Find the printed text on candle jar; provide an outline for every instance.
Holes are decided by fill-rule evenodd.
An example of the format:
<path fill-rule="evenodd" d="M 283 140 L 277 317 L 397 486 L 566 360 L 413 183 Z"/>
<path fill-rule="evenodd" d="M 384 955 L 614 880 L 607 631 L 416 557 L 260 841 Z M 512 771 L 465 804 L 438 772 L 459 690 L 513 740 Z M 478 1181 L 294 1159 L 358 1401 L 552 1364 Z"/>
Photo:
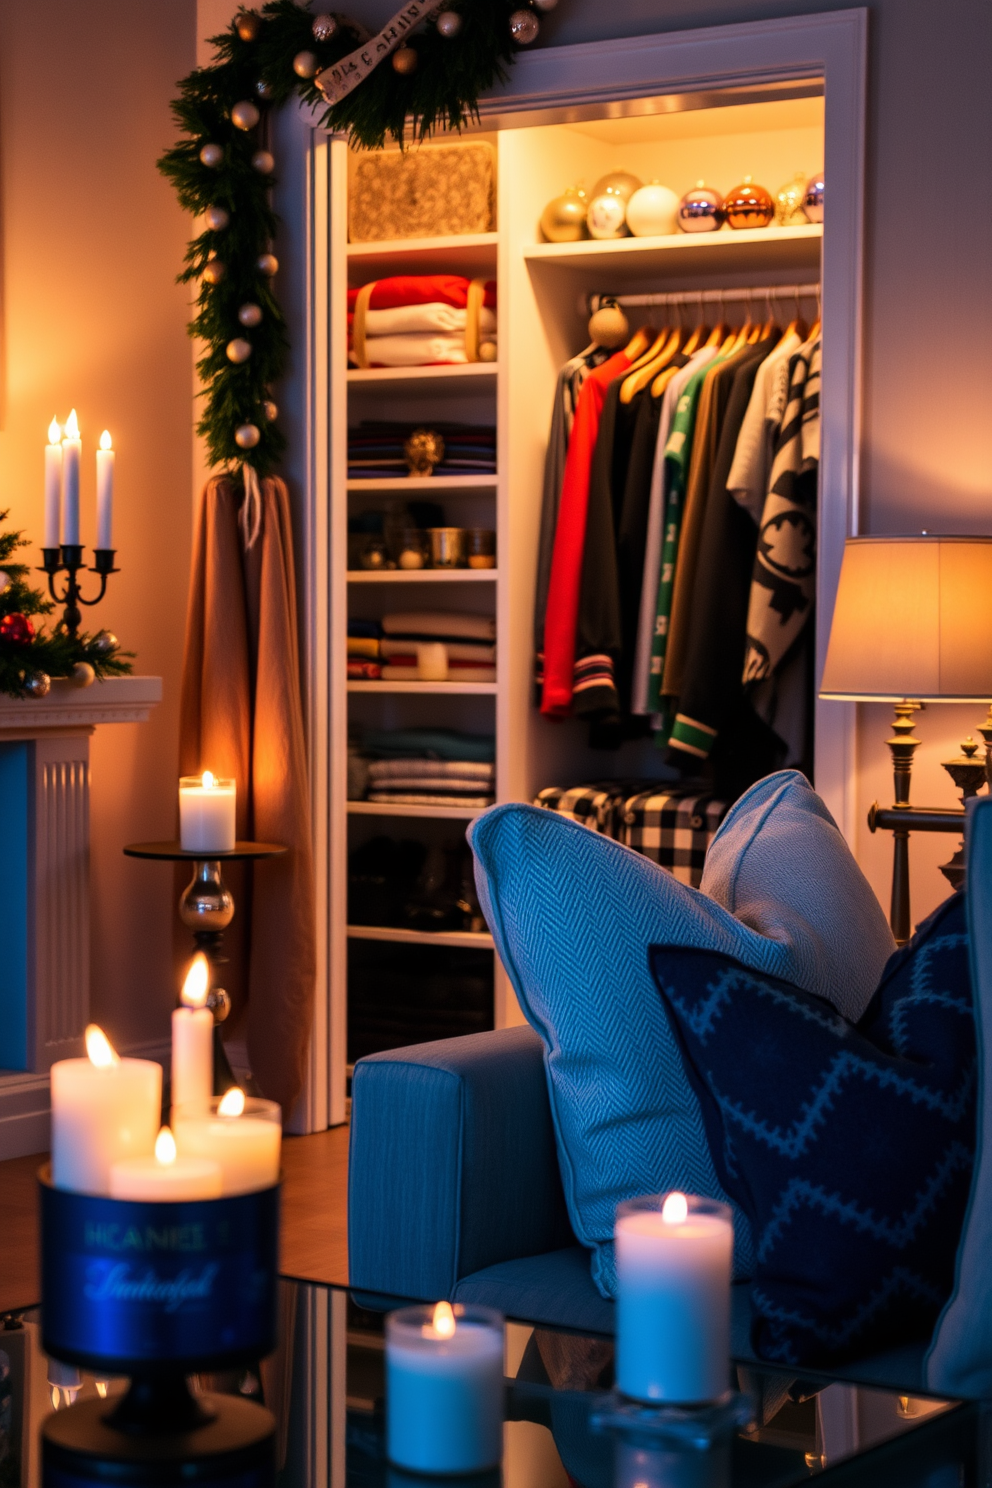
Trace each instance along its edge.
<path fill-rule="evenodd" d="M 186 1302 L 203 1300 L 210 1297 L 219 1268 L 216 1263 L 207 1264 L 197 1275 L 189 1267 L 174 1277 L 161 1278 L 149 1267 L 141 1276 L 133 1275 L 131 1266 L 124 1261 L 113 1266 L 101 1276 L 102 1268 L 92 1267 L 89 1275 L 95 1279 L 87 1282 L 83 1292 L 86 1299 L 93 1302 L 112 1301 L 165 1303 L 165 1313 L 173 1313 Z"/>
<path fill-rule="evenodd" d="M 84 1227 L 85 1246 L 90 1249 L 118 1252 L 126 1251 L 198 1253 L 207 1249 L 207 1238 L 202 1224 L 161 1227 L 147 1226 L 143 1227 L 131 1226 L 125 1227 L 118 1224 L 87 1222 Z"/>

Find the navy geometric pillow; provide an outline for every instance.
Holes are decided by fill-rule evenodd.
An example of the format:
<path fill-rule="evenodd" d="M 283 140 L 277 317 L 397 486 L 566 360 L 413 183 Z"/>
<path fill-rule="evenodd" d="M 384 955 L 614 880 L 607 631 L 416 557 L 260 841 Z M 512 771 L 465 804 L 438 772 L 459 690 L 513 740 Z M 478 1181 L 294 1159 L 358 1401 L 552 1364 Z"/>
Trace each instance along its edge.
<path fill-rule="evenodd" d="M 893 954 L 861 1023 L 850 1025 L 826 1002 L 786 982 L 751 971 L 724 954 L 652 945 L 650 965 L 702 1109 L 719 1182 L 751 1220 L 756 1254 L 752 1293 L 755 1315 L 752 1344 L 759 1357 L 789 1365 L 827 1365 L 928 1336 L 953 1285 L 956 1252 L 969 1191 L 975 1144 L 976 1048 L 963 893 L 955 894 L 934 913 L 907 946 Z"/>

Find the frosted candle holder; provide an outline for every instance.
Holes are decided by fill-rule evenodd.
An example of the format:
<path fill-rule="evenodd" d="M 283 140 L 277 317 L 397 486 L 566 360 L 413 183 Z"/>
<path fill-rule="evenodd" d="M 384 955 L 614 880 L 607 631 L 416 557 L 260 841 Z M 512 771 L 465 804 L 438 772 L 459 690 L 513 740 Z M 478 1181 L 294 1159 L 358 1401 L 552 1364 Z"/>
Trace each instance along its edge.
<path fill-rule="evenodd" d="M 388 1459 L 397 1467 L 421 1473 L 460 1474 L 479 1472 L 496 1466 L 502 1459 L 504 1322 L 500 1314 L 482 1306 L 438 1304 L 406 1308 L 388 1315 L 386 1326 L 386 1431 Z"/>
<path fill-rule="evenodd" d="M 234 851 L 236 839 L 236 783 L 234 779 L 216 778 L 208 771 L 201 776 L 180 777 L 179 785 L 180 831 L 182 851 L 211 853 Z"/>
<path fill-rule="evenodd" d="M 219 1164 L 221 1172 L 221 1192 L 224 1197 L 266 1189 L 278 1183 L 281 1148 L 282 1114 L 279 1103 L 255 1097 L 246 1097 L 241 1114 L 225 1116 L 221 1109 L 223 1098 L 211 1099 L 209 1114 L 174 1113 L 174 1134 L 179 1156 L 211 1160 Z"/>

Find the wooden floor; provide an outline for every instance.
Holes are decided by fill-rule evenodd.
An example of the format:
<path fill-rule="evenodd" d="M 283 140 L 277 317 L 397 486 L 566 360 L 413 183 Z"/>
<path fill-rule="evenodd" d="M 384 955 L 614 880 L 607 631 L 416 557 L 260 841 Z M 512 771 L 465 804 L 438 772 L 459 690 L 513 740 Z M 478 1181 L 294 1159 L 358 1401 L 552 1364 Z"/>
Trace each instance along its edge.
<path fill-rule="evenodd" d="M 313 1136 L 285 1138 L 282 1151 L 283 1174 L 281 1268 L 285 1274 L 306 1279 L 345 1283 L 347 1279 L 346 1206 L 348 1128 L 340 1127 Z M 34 1155 L 0 1163 L 0 1312 L 27 1306 L 39 1301 L 37 1192 L 35 1176 L 45 1157 Z"/>

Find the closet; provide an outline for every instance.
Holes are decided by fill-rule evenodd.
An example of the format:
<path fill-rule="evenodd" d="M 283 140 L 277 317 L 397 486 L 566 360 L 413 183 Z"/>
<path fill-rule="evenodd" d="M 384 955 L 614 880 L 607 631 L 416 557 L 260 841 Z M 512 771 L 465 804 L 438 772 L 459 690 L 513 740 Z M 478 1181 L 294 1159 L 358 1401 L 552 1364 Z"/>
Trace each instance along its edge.
<path fill-rule="evenodd" d="M 566 788 L 605 779 L 672 780 L 674 775 L 652 736 L 630 739 L 610 751 L 591 747 L 587 722 L 541 716 L 535 692 L 534 615 L 546 450 L 558 369 L 588 345 L 587 322 L 596 297 L 617 296 L 633 330 L 690 322 L 714 306 L 729 325 L 774 314 L 785 323 L 799 304 L 810 322 L 817 316 L 823 227 L 817 223 L 696 234 L 555 243 L 543 242 L 538 225 L 544 206 L 567 188 L 621 169 L 670 186 L 679 196 L 701 179 L 724 194 L 748 175 L 773 193 L 799 174 L 810 177 L 824 167 L 823 82 L 808 78 L 754 102 L 709 92 L 705 107 L 672 108 L 672 99 L 641 97 L 607 116 L 549 123 L 521 115 L 475 135 L 495 146 L 498 184 L 495 231 L 464 236 L 348 243 L 348 182 L 355 163 L 343 140 L 329 140 L 329 190 L 313 202 L 329 228 L 313 272 L 328 279 L 329 330 L 314 346 L 327 365 L 329 455 L 317 459 L 315 489 L 328 544 L 327 591 L 313 606 L 324 618 L 328 682 L 326 819 L 319 822 L 328 874 L 327 963 L 334 1017 L 348 1030 L 333 1056 L 348 1063 L 373 1049 L 520 1021 L 514 998 L 483 927 L 436 930 L 356 921 L 356 864 L 375 867 L 375 839 L 385 837 L 451 858 L 477 806 L 370 800 L 347 771 L 363 738 L 390 730 L 437 729 L 495 738 L 495 800 L 531 801 L 546 787 Z M 497 281 L 497 359 L 491 362 L 386 368 L 349 367 L 346 290 L 400 274 L 451 274 Z M 383 679 L 348 676 L 348 622 L 381 622 L 386 615 L 425 611 L 491 617 L 495 623 L 495 681 Z M 440 423 L 496 427 L 496 473 L 362 476 L 348 458 L 348 430 L 370 421 L 429 428 Z M 363 570 L 355 538 L 376 530 L 376 515 L 421 501 L 435 504 L 447 525 L 496 531 L 495 568 Z M 389 916 L 357 911 L 365 921 Z"/>

